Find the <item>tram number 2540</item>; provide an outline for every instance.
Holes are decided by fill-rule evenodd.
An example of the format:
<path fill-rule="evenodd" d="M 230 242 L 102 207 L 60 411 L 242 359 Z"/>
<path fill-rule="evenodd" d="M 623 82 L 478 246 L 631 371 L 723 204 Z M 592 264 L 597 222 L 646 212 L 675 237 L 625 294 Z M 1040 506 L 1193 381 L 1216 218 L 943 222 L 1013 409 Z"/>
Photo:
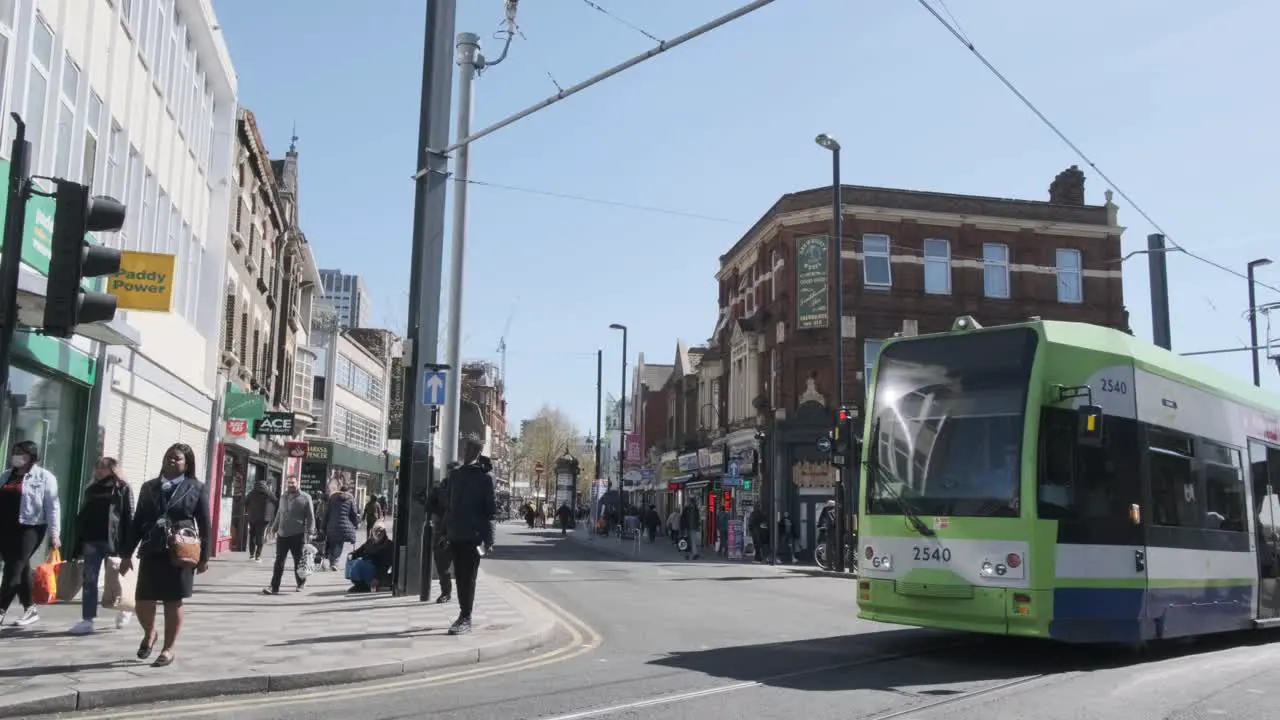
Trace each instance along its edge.
<path fill-rule="evenodd" d="M 913 560 L 923 562 L 934 562 L 949 563 L 952 558 L 952 554 L 949 548 L 927 547 L 916 546 L 912 548 L 913 552 Z"/>

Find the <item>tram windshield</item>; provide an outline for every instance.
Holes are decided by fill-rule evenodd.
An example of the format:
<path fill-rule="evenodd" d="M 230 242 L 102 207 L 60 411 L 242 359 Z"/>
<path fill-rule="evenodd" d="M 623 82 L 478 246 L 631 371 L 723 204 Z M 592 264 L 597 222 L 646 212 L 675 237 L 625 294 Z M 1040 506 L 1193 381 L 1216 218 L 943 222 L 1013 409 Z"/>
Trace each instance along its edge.
<path fill-rule="evenodd" d="M 884 477 L 884 483 L 865 483 L 870 514 L 902 514 L 899 496 L 921 515 L 1008 517 L 1020 516 L 1019 498 L 1020 458 L 1028 388 L 1038 337 L 1030 328 L 1012 328 L 923 338 L 888 345 L 879 356 L 872 412 L 876 432 L 870 451 Z"/>

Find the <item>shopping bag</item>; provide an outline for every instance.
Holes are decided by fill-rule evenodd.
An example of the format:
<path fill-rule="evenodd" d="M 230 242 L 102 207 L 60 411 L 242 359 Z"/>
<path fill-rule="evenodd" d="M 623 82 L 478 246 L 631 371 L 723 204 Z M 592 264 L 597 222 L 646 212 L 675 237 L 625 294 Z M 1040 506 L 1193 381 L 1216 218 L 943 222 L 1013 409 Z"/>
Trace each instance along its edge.
<path fill-rule="evenodd" d="M 58 566 L 62 564 L 61 554 L 56 548 L 49 552 L 48 560 L 35 568 L 33 575 L 33 589 L 32 593 L 34 602 L 38 604 L 49 604 L 57 601 L 57 584 Z"/>
<path fill-rule="evenodd" d="M 119 558 L 109 558 L 105 565 L 104 587 L 101 602 L 103 607 L 115 609 L 121 611 L 132 612 L 135 607 L 136 570 L 122 575 L 119 569 L 121 562 Z"/>
<path fill-rule="evenodd" d="M 57 566 L 56 589 L 56 598 L 58 602 L 72 602 L 76 600 L 82 590 L 83 578 L 83 561 L 75 561 L 73 562 L 63 562 Z"/>

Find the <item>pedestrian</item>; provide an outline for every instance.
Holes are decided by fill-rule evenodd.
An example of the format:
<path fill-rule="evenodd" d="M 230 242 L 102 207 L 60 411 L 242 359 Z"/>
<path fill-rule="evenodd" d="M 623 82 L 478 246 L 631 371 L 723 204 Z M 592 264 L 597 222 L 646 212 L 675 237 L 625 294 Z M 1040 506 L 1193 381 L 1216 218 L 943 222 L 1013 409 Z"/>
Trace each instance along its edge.
<path fill-rule="evenodd" d="M 477 436 L 469 435 L 466 439 L 463 450 L 464 464 L 448 475 L 448 492 L 445 510 L 445 529 L 452 556 L 460 609 L 458 617 L 448 631 L 452 635 L 469 633 L 472 628 L 472 614 L 482 544 L 486 553 L 493 545 L 493 523 L 496 513 L 495 487 L 489 459 L 481 454 L 483 443 Z"/>
<path fill-rule="evenodd" d="M 315 529 L 315 514 L 313 501 L 308 493 L 301 491 L 297 477 L 289 477 L 286 481 L 286 491 L 281 497 L 270 528 L 276 536 L 276 551 L 271 580 L 268 588 L 264 588 L 263 593 L 269 595 L 279 594 L 283 575 L 286 556 L 292 556 L 295 572 L 296 590 L 301 591 L 305 585 L 306 577 L 299 569 L 308 566 L 304 546 L 308 544 Z"/>
<path fill-rule="evenodd" d="M 182 624 L 183 601 L 192 595 L 195 574 L 206 572 L 211 549 L 210 515 L 207 488 L 199 481 L 193 449 L 186 444 L 176 443 L 165 452 L 159 476 L 143 484 L 139 491 L 138 504 L 121 563 L 120 572 L 126 574 L 133 569 L 133 550 L 138 549 L 138 574 L 136 582 L 136 614 L 145 635 L 136 654 L 139 660 L 149 658 L 157 638 L 155 623 L 158 602 L 164 606 L 164 631 L 163 646 L 154 664 L 157 668 L 169 665 L 175 660 L 175 647 Z M 175 560 L 178 538 L 198 536 L 199 559 L 196 567 L 180 566 Z"/>
<path fill-rule="evenodd" d="M 16 596 L 23 608 L 23 613 L 14 624 L 24 627 L 39 622 L 39 613 L 33 601 L 33 584 L 31 559 L 47 536 L 51 551 L 60 548 L 60 505 L 56 477 L 39 464 L 39 448 L 30 440 L 15 444 L 11 453 L 10 468 L 0 474 L 0 558 L 4 563 L 2 583 L 0 587 L 0 625 L 4 622 L 6 613 Z"/>
<path fill-rule="evenodd" d="M 134 511 L 134 499 L 132 490 L 120 473 L 118 461 L 110 457 L 102 457 L 95 463 L 92 482 L 86 490 L 76 520 L 76 547 L 70 557 L 82 559 L 82 619 L 72 627 L 71 634 L 82 635 L 94 632 L 99 602 L 98 580 L 103 564 L 113 558 L 119 558 L 127 544 Z M 117 614 L 115 624 L 117 629 L 125 628 L 132 616 L 132 612 L 122 611 Z"/>
<path fill-rule="evenodd" d="M 366 504 L 363 513 L 363 517 L 366 527 L 366 539 L 372 538 L 373 534 L 374 526 L 381 520 L 384 514 L 381 506 L 376 496 L 372 496 Z"/>
<path fill-rule="evenodd" d="M 654 504 L 650 504 L 646 512 L 644 523 L 650 545 L 656 541 L 656 536 L 662 524 L 662 520 Z"/>
<path fill-rule="evenodd" d="M 324 529 L 325 539 L 325 556 L 331 571 L 338 571 L 339 561 L 347 544 L 354 544 L 357 540 L 357 529 L 360 519 L 355 500 L 349 487 L 344 484 L 334 493 L 330 495 L 326 508 Z"/>
<path fill-rule="evenodd" d="M 256 562 L 260 562 L 264 544 L 266 528 L 274 517 L 278 499 L 275 493 L 267 484 L 265 480 L 259 479 L 246 498 L 246 516 L 248 527 L 248 543 L 247 548 L 250 559 Z"/>
<path fill-rule="evenodd" d="M 764 561 L 763 553 L 765 548 L 766 542 L 762 531 L 762 527 L 767 527 L 763 510 L 758 506 L 753 508 L 747 519 L 747 529 L 751 536 L 754 550 L 753 560 L 758 563 Z"/>
<path fill-rule="evenodd" d="M 448 603 L 452 597 L 452 555 L 444 524 L 448 497 L 449 476 L 434 486 L 428 495 L 427 508 L 428 517 L 432 530 L 431 536 L 432 541 L 430 550 L 433 554 L 433 563 L 440 585 L 440 592 L 436 600 L 437 605 Z M 424 578 L 424 582 L 430 583 L 430 578 Z M 456 462 L 450 467 L 457 467 Z"/>
<path fill-rule="evenodd" d="M 389 580 L 394 556 L 394 543 L 389 539 L 385 526 L 380 523 L 372 526 L 370 538 L 351 554 L 350 578 L 353 583 L 348 593 L 368 593 L 381 586 L 384 580 Z"/>
<path fill-rule="evenodd" d="M 696 500 L 691 498 L 681 514 L 679 522 L 680 532 L 687 540 L 686 560 L 696 559 L 700 558 L 699 546 L 701 527 L 701 518 Z"/>
<path fill-rule="evenodd" d="M 669 536 L 673 544 L 678 543 L 680 530 L 680 524 L 681 512 L 678 507 L 673 507 L 667 518 L 666 524 Z"/>

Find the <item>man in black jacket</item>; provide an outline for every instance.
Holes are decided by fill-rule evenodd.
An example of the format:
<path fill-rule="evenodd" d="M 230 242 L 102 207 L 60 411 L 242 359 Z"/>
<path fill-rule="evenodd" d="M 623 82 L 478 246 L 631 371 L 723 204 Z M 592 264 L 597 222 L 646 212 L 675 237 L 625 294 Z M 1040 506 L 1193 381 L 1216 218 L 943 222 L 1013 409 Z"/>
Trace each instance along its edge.
<path fill-rule="evenodd" d="M 484 443 L 478 438 L 471 434 L 465 439 L 463 451 L 464 464 L 448 474 L 445 515 L 445 534 L 450 546 L 460 609 L 458 618 L 448 631 L 452 636 L 471 632 L 471 618 L 482 544 L 487 552 L 492 546 L 494 533 L 493 522 L 496 515 L 496 505 L 494 481 L 490 473 L 492 463 L 480 453 Z"/>
<path fill-rule="evenodd" d="M 432 529 L 432 542 L 433 564 L 440 583 L 440 593 L 436 599 L 436 604 L 446 604 L 452 599 L 452 555 L 444 525 L 444 518 L 448 500 L 449 475 L 458 467 L 459 463 L 450 463 L 444 480 L 434 486 L 428 496 L 426 509 Z"/>

